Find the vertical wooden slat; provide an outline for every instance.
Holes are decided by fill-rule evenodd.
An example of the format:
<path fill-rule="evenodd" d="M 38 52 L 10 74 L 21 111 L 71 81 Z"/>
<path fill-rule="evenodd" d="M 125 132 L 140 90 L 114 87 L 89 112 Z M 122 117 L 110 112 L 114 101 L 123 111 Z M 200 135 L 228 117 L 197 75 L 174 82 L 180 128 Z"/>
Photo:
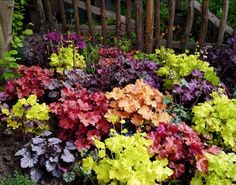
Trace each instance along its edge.
<path fill-rule="evenodd" d="M 220 28 L 217 41 L 217 45 L 218 45 L 222 44 L 224 37 L 224 35 L 226 27 L 226 23 L 228 14 L 229 4 L 229 0 L 224 0 L 224 3 L 222 15 L 220 26 Z"/>
<path fill-rule="evenodd" d="M 53 31 L 55 27 L 52 13 L 51 5 L 50 0 L 45 0 L 44 3 L 45 11 L 48 22 L 48 29 L 51 31 Z"/>
<path fill-rule="evenodd" d="M 62 31 L 63 33 L 67 32 L 67 24 L 65 12 L 64 5 L 64 0 L 59 0 L 59 6 L 60 12 L 62 23 Z"/>
<path fill-rule="evenodd" d="M 145 36 L 145 49 L 146 53 L 151 53 L 153 48 L 153 33 L 154 17 L 154 0 L 146 0 L 146 19 Z"/>
<path fill-rule="evenodd" d="M 160 21 L 161 23 L 160 18 L 160 6 L 161 4 L 160 0 L 155 0 L 155 6 L 154 4 L 155 8 L 155 48 L 159 48 L 160 46 L 160 31 L 161 33 L 160 26 Z"/>
<path fill-rule="evenodd" d="M 128 37 L 130 37 L 131 31 L 131 15 L 132 7 L 131 9 L 132 5 L 132 4 L 131 0 L 127 0 L 126 3 L 126 30 Z"/>
<path fill-rule="evenodd" d="M 116 36 L 118 40 L 121 34 L 120 32 L 121 30 L 121 0 L 116 0 Z"/>
<path fill-rule="evenodd" d="M 201 23 L 199 36 L 198 40 L 200 48 L 202 46 L 203 46 L 204 43 L 207 36 L 208 22 L 208 8 L 209 0 L 203 0 L 202 7 L 202 18 Z"/>
<path fill-rule="evenodd" d="M 105 0 L 101 0 L 100 9 L 101 15 L 102 29 L 103 43 L 104 45 L 107 41 L 107 31 L 106 16 L 106 11 L 105 4 Z"/>
<path fill-rule="evenodd" d="M 92 43 L 95 44 L 95 31 L 93 19 L 91 9 L 91 0 L 86 0 L 86 4 L 87 14 L 89 27 L 89 31 L 91 35 L 92 39 Z"/>
<path fill-rule="evenodd" d="M 77 34 L 80 34 L 81 33 L 80 26 L 80 21 L 78 8 L 79 8 L 78 4 L 78 0 L 72 0 L 73 10 L 74 10 L 75 22 L 75 29 Z"/>
<path fill-rule="evenodd" d="M 46 18 L 45 19 L 45 14 L 42 2 L 42 0 L 38 0 L 36 1 L 37 5 L 37 11 L 39 16 L 40 24 L 40 31 L 45 32 L 47 32 L 47 30 L 45 22 Z"/>
<path fill-rule="evenodd" d="M 175 0 L 168 0 L 169 11 L 169 15 L 168 28 L 167 43 L 167 47 L 172 47 L 173 35 L 173 27 L 174 23 L 175 9 Z"/>
<path fill-rule="evenodd" d="M 185 49 L 186 44 L 187 40 L 188 42 L 189 36 L 191 33 L 192 28 L 194 19 L 194 0 L 188 0 L 188 11 L 186 24 L 185 31 L 184 35 L 182 39 L 182 49 Z"/>
<path fill-rule="evenodd" d="M 135 4 L 136 18 L 136 39 L 137 49 L 142 50 L 143 50 L 143 35 L 144 31 L 143 24 L 143 4 L 142 0 L 135 0 Z"/>

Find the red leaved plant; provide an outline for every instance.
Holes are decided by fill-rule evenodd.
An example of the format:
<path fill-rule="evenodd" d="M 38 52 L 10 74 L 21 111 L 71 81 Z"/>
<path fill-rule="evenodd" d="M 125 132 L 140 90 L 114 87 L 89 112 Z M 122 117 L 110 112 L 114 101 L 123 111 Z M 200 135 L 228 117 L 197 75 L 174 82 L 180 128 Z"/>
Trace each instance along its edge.
<path fill-rule="evenodd" d="M 27 67 L 21 64 L 17 72 L 22 75 L 20 78 L 12 80 L 7 81 L 6 85 L 5 86 L 5 92 L 8 96 L 11 99 L 15 97 L 16 95 L 19 99 L 20 98 L 28 97 L 30 94 L 34 94 L 38 97 L 42 97 L 44 94 L 44 87 L 48 85 L 51 81 L 51 77 L 53 76 L 53 72 L 51 70 L 47 69 L 43 69 L 39 66 L 35 66 Z"/>
<path fill-rule="evenodd" d="M 174 173 L 172 177 L 175 178 L 179 177 L 185 173 L 193 172 L 196 168 L 203 173 L 207 171 L 208 164 L 207 160 L 204 155 L 204 152 L 211 152 L 217 153 L 220 148 L 213 146 L 209 148 L 206 144 L 202 142 L 200 138 L 198 133 L 184 123 L 181 123 L 177 125 L 173 124 L 160 123 L 156 130 L 148 133 L 147 138 L 153 140 L 153 143 L 151 147 L 150 152 L 157 155 L 157 157 L 161 159 L 168 158 L 169 162 L 169 167 L 173 169 Z M 187 167 L 189 171 L 186 171 L 186 167 Z"/>
<path fill-rule="evenodd" d="M 109 131 L 110 125 L 103 116 L 107 112 L 108 100 L 102 92 L 89 93 L 87 89 L 80 87 L 82 86 L 78 86 L 74 89 L 70 87 L 67 87 L 61 90 L 61 98 L 56 102 L 50 104 L 51 111 L 56 114 L 59 120 L 59 126 L 64 129 L 60 135 L 62 138 L 66 139 L 74 132 L 72 139 L 79 150 L 86 148 L 90 148 L 93 143 L 93 137 L 100 139 L 104 135 L 106 135 Z"/>

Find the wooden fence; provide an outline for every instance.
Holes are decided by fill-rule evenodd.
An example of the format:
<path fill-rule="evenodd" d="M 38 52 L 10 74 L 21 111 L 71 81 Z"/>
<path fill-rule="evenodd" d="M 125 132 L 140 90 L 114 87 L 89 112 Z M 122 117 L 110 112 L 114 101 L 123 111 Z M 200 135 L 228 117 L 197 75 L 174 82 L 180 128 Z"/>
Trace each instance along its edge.
<path fill-rule="evenodd" d="M 79 9 L 83 9 L 87 11 L 88 25 L 88 30 L 91 36 L 92 43 L 96 44 L 95 32 L 100 29 L 102 34 L 103 42 L 106 43 L 108 36 L 108 31 L 112 28 L 106 24 L 106 18 L 108 17 L 116 21 L 115 30 L 115 34 L 118 40 L 122 37 L 122 31 L 125 25 L 125 31 L 129 37 L 133 29 L 136 33 L 136 43 L 137 49 L 143 50 L 148 53 L 152 52 L 153 48 L 157 48 L 161 46 L 165 46 L 171 48 L 179 48 L 183 49 L 196 47 L 196 43 L 189 42 L 189 37 L 192 31 L 195 9 L 201 13 L 201 22 L 198 39 L 198 45 L 203 46 L 207 37 L 208 25 L 209 21 L 219 28 L 218 37 L 216 43 L 211 44 L 221 45 L 223 41 L 225 33 L 234 36 L 236 40 L 236 23 L 234 29 L 226 24 L 229 6 L 229 0 L 224 0 L 222 16 L 220 20 L 212 13 L 208 9 L 209 0 L 203 0 L 202 5 L 196 0 L 188 0 L 188 10 L 186 22 L 182 38 L 178 41 L 173 41 L 173 33 L 176 5 L 176 0 L 168 0 L 168 10 L 169 14 L 167 36 L 166 40 L 161 39 L 160 34 L 161 34 L 160 27 L 161 22 L 160 17 L 160 12 L 161 0 L 146 0 L 145 10 L 142 0 L 126 0 L 126 15 L 121 15 L 121 0 L 116 0 L 116 12 L 106 10 L 105 4 L 105 0 L 100 0 L 100 5 L 99 7 L 91 5 L 91 0 L 79 1 L 81 0 L 58 0 L 59 7 L 62 25 L 62 31 L 67 31 L 67 23 L 65 13 L 64 3 L 71 4 L 74 10 L 75 24 L 75 30 L 79 35 L 86 27 L 80 24 Z M 50 30 L 50 26 L 45 25 L 45 15 L 50 23 L 53 23 L 52 9 L 50 4 L 50 0 L 36 0 L 38 13 L 40 17 L 41 24 L 45 26 L 44 30 Z M 101 16 L 101 26 L 94 26 L 93 14 Z M 132 10 L 135 11 L 135 20 L 131 19 L 131 14 Z M 236 42 L 234 47 L 236 48 Z"/>

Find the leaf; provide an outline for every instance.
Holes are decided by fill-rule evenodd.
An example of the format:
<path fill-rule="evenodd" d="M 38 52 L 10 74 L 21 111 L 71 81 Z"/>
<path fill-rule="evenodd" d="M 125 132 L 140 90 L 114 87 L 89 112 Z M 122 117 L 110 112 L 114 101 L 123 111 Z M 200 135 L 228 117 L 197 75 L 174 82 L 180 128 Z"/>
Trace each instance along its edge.
<path fill-rule="evenodd" d="M 38 145 L 40 146 L 31 144 L 32 151 L 37 152 L 35 153 L 39 156 L 42 155 L 46 153 L 46 150 L 45 145 Z"/>
<path fill-rule="evenodd" d="M 56 163 L 53 163 L 48 160 L 47 160 L 45 164 L 47 171 L 50 172 L 54 170 L 55 170 L 55 169 L 57 165 Z"/>
<path fill-rule="evenodd" d="M 21 163 L 20 163 L 22 168 L 29 168 L 27 167 L 32 168 L 38 161 L 38 157 L 36 156 L 31 157 L 30 155 L 25 155 L 25 157 L 24 155 L 22 159 L 21 157 Z"/>
<path fill-rule="evenodd" d="M 27 36 L 29 36 L 33 34 L 33 31 L 31 29 L 27 29 L 23 31 L 23 34 Z"/>
<path fill-rule="evenodd" d="M 36 182 L 37 182 L 41 179 L 42 175 L 42 171 L 39 169 L 35 167 L 30 170 L 30 175 L 31 179 L 35 181 Z"/>
<path fill-rule="evenodd" d="M 75 180 L 75 173 L 73 172 L 67 172 L 63 174 L 63 180 L 67 183 L 71 182 Z"/>
<path fill-rule="evenodd" d="M 34 144 L 39 144 L 44 142 L 46 140 L 44 138 L 36 137 L 32 138 L 33 145 Z"/>
<path fill-rule="evenodd" d="M 70 163 L 70 162 L 74 162 L 75 161 L 75 157 L 73 155 L 68 149 L 64 149 L 63 152 L 62 157 L 61 155 L 61 159 L 63 159 L 63 161 Z"/>
<path fill-rule="evenodd" d="M 15 156 L 25 156 L 23 155 L 27 152 L 27 148 L 23 148 L 19 150 L 15 153 Z"/>

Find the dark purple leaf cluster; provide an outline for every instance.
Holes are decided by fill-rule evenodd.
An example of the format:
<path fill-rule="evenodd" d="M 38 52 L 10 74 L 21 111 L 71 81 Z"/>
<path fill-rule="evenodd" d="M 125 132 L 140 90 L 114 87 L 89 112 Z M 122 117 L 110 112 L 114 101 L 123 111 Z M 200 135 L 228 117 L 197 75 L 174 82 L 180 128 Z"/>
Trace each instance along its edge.
<path fill-rule="evenodd" d="M 229 92 L 231 93 L 233 92 L 233 88 L 236 87 L 236 72 L 235 74 L 236 68 L 236 51 L 231 48 L 222 47 L 218 48 L 205 48 L 203 51 L 202 49 L 201 58 L 210 63 L 210 65 L 214 67 L 216 72 L 220 79 L 226 86 L 227 87 Z"/>
<path fill-rule="evenodd" d="M 204 79 L 204 73 L 198 70 L 193 70 L 191 74 L 185 78 L 182 79 L 180 83 L 175 85 L 173 91 L 173 93 L 176 97 L 176 101 L 185 104 L 192 105 L 190 104 L 195 102 L 195 103 L 204 101 L 210 99 L 210 94 L 211 94 L 213 90 L 217 91 L 217 87 L 213 86 L 210 82 Z"/>
<path fill-rule="evenodd" d="M 73 45 L 76 49 L 80 50 L 85 49 L 86 45 L 82 37 L 79 35 L 73 33 L 64 35 L 56 32 L 50 32 L 52 33 L 48 33 L 41 36 L 33 36 L 27 39 L 26 45 L 22 51 L 22 55 L 23 55 L 21 62 L 26 66 L 39 65 L 42 67 L 47 68 L 49 67 L 49 59 L 51 54 L 53 53 L 57 53 L 60 46 L 66 46 L 70 44 L 74 44 Z"/>
<path fill-rule="evenodd" d="M 30 173 L 31 179 L 37 182 L 40 180 L 45 170 L 50 173 L 54 176 L 58 178 L 62 176 L 64 172 L 68 169 L 68 165 L 72 164 L 75 160 L 75 156 L 71 153 L 77 148 L 74 144 L 69 142 L 64 143 L 61 139 L 53 137 L 51 131 L 45 131 L 42 135 L 32 138 L 32 140 L 23 146 L 23 148 L 16 152 L 15 156 L 21 156 L 21 162 L 20 164 L 22 168 L 26 168 L 30 169 Z"/>

